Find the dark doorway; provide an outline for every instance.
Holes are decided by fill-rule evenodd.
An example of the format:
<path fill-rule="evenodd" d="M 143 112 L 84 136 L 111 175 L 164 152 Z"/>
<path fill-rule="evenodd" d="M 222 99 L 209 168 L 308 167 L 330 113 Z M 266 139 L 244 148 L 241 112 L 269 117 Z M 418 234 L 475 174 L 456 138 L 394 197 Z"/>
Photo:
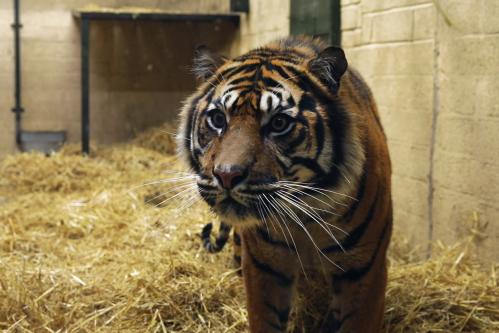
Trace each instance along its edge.
<path fill-rule="evenodd" d="M 341 24 L 340 13 L 341 9 L 340 0 L 291 0 L 291 35 L 305 34 L 320 37 L 332 45 L 341 45 Z"/>

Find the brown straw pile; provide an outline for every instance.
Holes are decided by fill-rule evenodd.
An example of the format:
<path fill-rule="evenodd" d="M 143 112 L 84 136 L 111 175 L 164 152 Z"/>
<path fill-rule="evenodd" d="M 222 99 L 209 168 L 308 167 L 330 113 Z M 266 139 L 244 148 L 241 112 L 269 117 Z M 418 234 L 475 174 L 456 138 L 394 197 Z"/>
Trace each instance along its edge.
<path fill-rule="evenodd" d="M 11 155 L 0 163 L 0 332 L 244 332 L 247 328 L 242 281 L 232 268 L 230 246 L 218 255 L 208 255 L 201 249 L 198 233 L 203 224 L 215 219 L 197 198 L 191 178 L 181 178 L 176 182 L 157 183 L 144 186 L 139 185 L 156 180 L 186 177 L 172 153 L 174 149 L 170 128 L 162 128 L 142 135 L 127 145 L 94 148 L 90 157 L 81 157 L 76 146 L 67 146 L 60 152 L 49 157 L 34 153 Z M 385 323 L 387 332 L 499 332 L 499 291 L 494 268 L 478 267 L 465 244 L 442 248 L 430 261 L 414 263 L 399 237 L 393 241 Z M 175 199 L 163 202 L 174 195 Z"/>

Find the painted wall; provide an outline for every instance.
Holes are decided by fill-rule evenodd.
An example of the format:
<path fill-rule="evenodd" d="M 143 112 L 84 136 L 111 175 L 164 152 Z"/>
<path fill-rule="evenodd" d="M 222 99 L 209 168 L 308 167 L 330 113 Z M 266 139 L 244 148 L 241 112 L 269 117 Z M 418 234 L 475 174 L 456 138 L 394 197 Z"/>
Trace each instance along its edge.
<path fill-rule="evenodd" d="M 484 237 L 478 237 L 476 245 L 479 256 L 485 260 L 497 261 L 499 250 L 499 186 L 499 70 L 499 2 L 492 0 L 343 0 L 342 5 L 343 44 L 351 64 L 359 69 L 370 85 L 376 98 L 389 141 L 394 170 L 393 179 L 396 228 L 411 238 L 413 244 L 419 245 L 421 255 L 427 254 L 429 240 L 439 240 L 453 242 L 471 234 L 477 220 L 484 224 L 488 223 Z"/>

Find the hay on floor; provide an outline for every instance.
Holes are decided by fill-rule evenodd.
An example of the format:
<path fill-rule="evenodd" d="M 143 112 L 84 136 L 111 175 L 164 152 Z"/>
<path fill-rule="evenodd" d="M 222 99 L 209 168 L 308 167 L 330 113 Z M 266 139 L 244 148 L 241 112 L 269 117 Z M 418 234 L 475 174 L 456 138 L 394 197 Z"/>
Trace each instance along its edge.
<path fill-rule="evenodd" d="M 91 157 L 81 157 L 76 146 L 67 146 L 60 152 L 49 157 L 35 153 L 11 155 L 0 163 L 0 329 L 9 332 L 50 332 L 54 331 L 81 332 L 242 332 L 247 328 L 242 281 L 232 268 L 230 248 L 217 255 L 207 255 L 201 248 L 198 233 L 203 224 L 214 219 L 202 202 L 197 200 L 192 180 L 186 175 L 172 153 L 174 149 L 169 131 L 164 129 L 150 131 L 127 145 L 93 148 Z M 431 260 L 420 263 L 410 262 L 410 252 L 402 245 L 402 240 L 396 237 L 392 251 L 385 324 L 387 332 L 499 332 L 499 290 L 494 268 L 479 267 L 464 244 L 442 248 Z M 153 182 L 157 180 L 179 178 L 177 182 Z M 178 200 L 162 202 L 174 194 Z M 157 195 L 168 190 L 166 197 Z"/>

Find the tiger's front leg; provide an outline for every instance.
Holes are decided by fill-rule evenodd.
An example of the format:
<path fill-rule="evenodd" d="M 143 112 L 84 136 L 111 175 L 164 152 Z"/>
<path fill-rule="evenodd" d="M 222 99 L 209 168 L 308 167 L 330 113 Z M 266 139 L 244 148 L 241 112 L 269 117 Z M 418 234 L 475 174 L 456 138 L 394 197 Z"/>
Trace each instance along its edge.
<path fill-rule="evenodd" d="M 391 217 L 384 227 L 377 241 L 377 246 L 373 247 L 364 260 L 360 260 L 360 255 L 355 265 L 341 272 L 337 271 L 332 275 L 331 284 L 333 295 L 332 302 L 324 324 L 320 332 L 327 333 L 355 333 L 359 332 L 368 333 L 377 333 L 381 332 L 383 321 L 385 297 L 385 291 L 387 283 L 387 264 L 386 253 L 391 233 Z"/>
<path fill-rule="evenodd" d="M 282 246 L 278 247 L 266 240 L 260 234 L 265 231 L 247 230 L 242 233 L 242 268 L 247 298 L 247 306 L 251 333 L 262 333 L 285 332 L 291 307 L 294 288 L 296 265 L 295 253 L 291 248 Z"/>

